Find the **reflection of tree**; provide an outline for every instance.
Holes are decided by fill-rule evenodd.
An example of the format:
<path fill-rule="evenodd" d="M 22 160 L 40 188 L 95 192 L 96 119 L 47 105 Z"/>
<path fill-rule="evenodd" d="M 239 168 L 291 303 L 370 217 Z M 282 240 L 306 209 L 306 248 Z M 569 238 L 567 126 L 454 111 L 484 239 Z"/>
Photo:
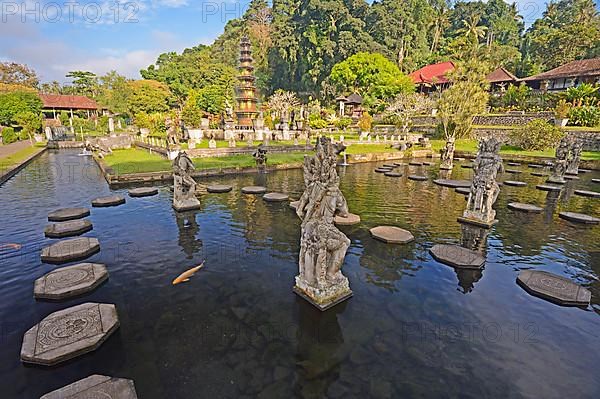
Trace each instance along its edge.
<path fill-rule="evenodd" d="M 176 219 L 178 230 L 178 243 L 183 249 L 189 259 L 193 259 L 194 255 L 201 251 L 203 244 L 201 240 L 196 237 L 199 231 L 199 226 L 196 220 L 196 212 L 192 211 L 187 212 L 174 212 Z"/>

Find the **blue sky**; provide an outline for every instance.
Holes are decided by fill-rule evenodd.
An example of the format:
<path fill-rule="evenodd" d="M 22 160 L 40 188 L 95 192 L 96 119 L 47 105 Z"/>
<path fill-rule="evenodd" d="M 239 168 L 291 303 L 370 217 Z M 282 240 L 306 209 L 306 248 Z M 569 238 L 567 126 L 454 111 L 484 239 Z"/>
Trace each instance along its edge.
<path fill-rule="evenodd" d="M 153 63 L 158 54 L 167 51 L 179 51 L 201 43 L 209 44 L 222 32 L 225 21 L 242 15 L 249 1 L 149 0 L 122 0 L 118 2 L 111 0 L 38 0 L 12 1 L 0 0 L 0 60 L 26 63 L 37 71 L 42 81 L 58 80 L 63 82 L 68 80 L 63 76 L 70 70 L 88 70 L 101 74 L 113 69 L 132 78 L 139 77 L 139 69 Z M 545 0 L 519 0 L 520 9 L 529 25 L 545 8 Z"/>

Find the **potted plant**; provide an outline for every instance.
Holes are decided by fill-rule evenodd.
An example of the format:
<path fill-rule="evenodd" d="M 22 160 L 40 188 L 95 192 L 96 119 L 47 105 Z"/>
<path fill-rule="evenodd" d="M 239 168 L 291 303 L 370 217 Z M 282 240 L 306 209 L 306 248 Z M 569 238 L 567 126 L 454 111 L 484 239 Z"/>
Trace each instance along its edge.
<path fill-rule="evenodd" d="M 565 99 L 561 99 L 557 104 L 555 108 L 555 125 L 559 127 L 563 127 L 567 125 L 568 121 L 568 116 L 570 109 L 570 105 Z"/>

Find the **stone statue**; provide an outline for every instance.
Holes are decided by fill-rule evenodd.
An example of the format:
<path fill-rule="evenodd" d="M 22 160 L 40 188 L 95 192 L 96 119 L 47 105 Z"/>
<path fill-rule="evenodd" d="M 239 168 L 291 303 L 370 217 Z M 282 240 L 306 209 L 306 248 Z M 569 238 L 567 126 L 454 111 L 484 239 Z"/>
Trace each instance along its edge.
<path fill-rule="evenodd" d="M 571 141 L 570 152 L 567 161 L 568 161 L 568 165 L 566 169 L 566 174 L 577 175 L 578 173 L 580 159 L 583 148 L 583 142 L 577 138 L 573 138 Z"/>
<path fill-rule="evenodd" d="M 225 108 L 226 120 L 233 120 L 233 108 L 228 100 L 229 99 L 225 99 Z"/>
<path fill-rule="evenodd" d="M 177 127 L 176 125 L 171 118 L 166 118 L 165 121 L 165 126 L 167 130 L 167 146 L 169 147 L 171 146 L 175 146 L 179 145 L 179 139 L 177 133 Z"/>
<path fill-rule="evenodd" d="M 473 166 L 474 176 L 467 203 L 467 207 L 459 221 L 488 227 L 495 223 L 495 211 L 492 207 L 496 200 L 500 191 L 499 186 L 496 181 L 496 177 L 498 172 L 503 170 L 502 160 L 499 154 L 501 143 L 493 137 L 480 139 L 477 156 Z"/>
<path fill-rule="evenodd" d="M 548 180 L 548 182 L 558 184 L 562 184 L 566 183 L 564 176 L 566 172 L 568 163 L 568 159 L 571 147 L 570 139 L 566 135 L 560 142 L 556 150 L 555 155 L 555 159 L 552 174 Z"/>
<path fill-rule="evenodd" d="M 447 170 L 451 170 L 453 167 L 453 159 L 455 148 L 455 141 L 454 137 L 449 137 L 446 141 L 444 148 L 441 151 L 441 158 L 440 169 Z"/>
<path fill-rule="evenodd" d="M 302 220 L 301 227 L 301 244 L 299 262 L 299 273 L 296 277 L 294 291 L 320 309 L 324 310 L 348 298 L 352 295 L 347 278 L 340 272 L 350 240 L 339 230 L 335 227 L 333 222 L 336 214 L 345 216 L 349 213 L 346 201 L 339 187 L 339 179 L 336 169 L 337 158 L 340 151 L 328 138 L 320 137 L 317 142 L 315 156 L 305 156 L 303 168 L 304 172 L 305 190 L 295 211 Z"/>
<path fill-rule="evenodd" d="M 195 170 L 193 163 L 185 151 L 180 151 L 176 158 L 174 159 L 173 164 L 174 191 L 173 198 L 173 208 L 177 211 L 183 211 L 196 209 L 200 209 L 200 201 L 195 197 L 196 187 L 196 183 L 190 174 Z"/>
<path fill-rule="evenodd" d="M 263 172 L 266 167 L 267 163 L 267 150 L 263 148 L 262 149 L 262 145 L 259 145 L 257 149 L 253 154 L 253 156 L 255 159 L 256 165 L 259 170 Z"/>

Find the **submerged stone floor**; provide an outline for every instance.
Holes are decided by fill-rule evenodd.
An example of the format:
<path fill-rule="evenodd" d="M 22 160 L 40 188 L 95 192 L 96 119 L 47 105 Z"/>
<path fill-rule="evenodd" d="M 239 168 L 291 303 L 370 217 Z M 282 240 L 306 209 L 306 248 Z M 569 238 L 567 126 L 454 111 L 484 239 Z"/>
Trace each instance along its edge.
<path fill-rule="evenodd" d="M 101 375 L 91 375 L 91 376 L 75 382 L 59 389 L 43 395 L 40 399 L 137 399 L 137 396 L 133 380 L 117 378 Z"/>

